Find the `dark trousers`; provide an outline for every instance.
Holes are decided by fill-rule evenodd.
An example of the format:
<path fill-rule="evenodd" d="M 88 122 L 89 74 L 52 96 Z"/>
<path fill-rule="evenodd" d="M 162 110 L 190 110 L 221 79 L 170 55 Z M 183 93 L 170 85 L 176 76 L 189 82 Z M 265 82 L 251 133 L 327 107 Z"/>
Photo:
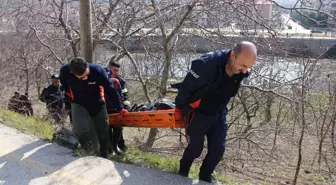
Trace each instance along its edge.
<path fill-rule="evenodd" d="M 64 121 L 63 115 L 62 108 L 55 108 L 49 107 L 48 109 L 49 115 L 53 120 L 54 118 L 55 124 L 59 124 L 63 125 L 63 121 Z"/>
<path fill-rule="evenodd" d="M 124 148 L 125 150 L 126 144 L 125 146 L 125 141 L 123 135 L 123 129 L 121 126 L 121 132 L 120 130 L 121 134 L 120 132 L 120 138 L 118 143 L 118 147 L 123 150 Z"/>
<path fill-rule="evenodd" d="M 110 148 L 113 150 L 116 150 L 118 146 L 119 141 L 120 141 L 122 129 L 121 127 L 117 127 L 113 126 L 110 125 L 109 127 L 110 129 L 109 134 L 110 142 L 109 140 L 110 144 Z"/>
<path fill-rule="evenodd" d="M 72 103 L 71 105 L 72 121 L 74 132 L 78 138 L 79 142 L 84 148 L 84 149 L 90 144 L 90 140 L 94 139 L 91 135 L 90 130 L 90 124 L 94 125 L 94 128 L 96 132 L 97 137 L 98 137 L 100 152 L 101 157 L 107 158 L 108 154 L 108 134 L 109 126 L 108 117 L 105 105 L 101 106 L 99 111 L 96 115 L 92 116 L 89 114 L 85 107 L 82 106 L 78 104 Z"/>
<path fill-rule="evenodd" d="M 110 124 L 109 129 L 110 148 L 115 151 L 118 146 L 120 149 L 124 149 L 125 147 L 125 141 L 122 134 L 123 128 L 121 127 L 115 126 L 111 126 Z M 112 111 L 108 113 L 110 114 L 115 113 L 119 113 L 114 111 Z"/>
<path fill-rule="evenodd" d="M 201 155 L 204 145 L 204 137 L 207 136 L 208 146 L 208 152 L 204 160 L 200 169 L 200 176 L 204 177 L 208 177 L 212 174 L 222 158 L 224 154 L 225 150 L 226 135 L 227 133 L 228 127 L 226 119 L 226 115 L 222 113 L 214 116 L 208 116 L 194 109 L 189 106 L 183 109 L 183 116 L 186 121 L 186 129 L 188 144 L 186 148 L 180 161 L 180 170 L 185 171 L 187 174 L 195 158 L 197 158 Z"/>
<path fill-rule="evenodd" d="M 65 103 L 65 111 L 67 116 L 68 114 L 70 121 L 71 125 L 72 123 L 72 118 L 71 107 L 71 103 Z"/>

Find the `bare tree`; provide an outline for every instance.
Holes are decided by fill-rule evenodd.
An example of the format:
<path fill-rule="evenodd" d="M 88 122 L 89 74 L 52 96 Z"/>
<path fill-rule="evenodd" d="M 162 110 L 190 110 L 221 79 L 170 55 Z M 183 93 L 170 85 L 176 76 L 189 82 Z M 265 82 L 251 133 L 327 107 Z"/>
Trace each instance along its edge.
<path fill-rule="evenodd" d="M 336 166 L 335 155 L 336 151 L 335 138 L 335 94 L 334 59 L 325 59 L 324 53 L 332 53 L 330 34 L 314 34 L 305 29 L 305 33 L 295 33 L 295 29 L 290 30 L 288 26 L 294 24 L 289 15 L 294 12 L 309 20 L 315 19 L 304 12 L 326 13 L 330 19 L 334 17 L 320 5 L 316 6 L 307 0 L 296 1 L 292 6 L 279 5 L 276 1 L 241 1 L 215 0 L 210 2 L 193 0 L 181 1 L 110 0 L 107 2 L 91 1 L 93 50 L 92 61 L 105 66 L 107 61 L 120 61 L 122 65 L 122 72 L 129 84 L 131 98 L 134 103 L 149 103 L 158 98 L 174 98 L 177 92 L 167 87 L 171 81 L 181 81 L 188 71 L 191 61 L 203 53 L 220 49 L 229 49 L 242 40 L 248 40 L 257 44 L 259 57 L 248 79 L 242 83 L 240 90 L 228 106 L 229 133 L 227 139 L 227 152 L 217 172 L 231 175 L 248 176 L 258 183 L 278 183 L 284 181 L 295 184 L 308 184 L 316 181 L 315 176 L 329 179 L 318 184 L 330 184 L 335 173 Z M 2 7 L 0 14 L 8 21 L 0 28 L 11 32 L 1 38 L 0 51 L 4 57 L 0 58 L 1 74 L 0 80 L 7 82 L 0 90 L 1 95 L 11 88 L 37 89 L 47 81 L 45 74 L 58 71 L 59 67 L 69 58 L 80 54 L 82 37 L 80 33 L 79 2 L 67 0 L 55 0 L 37 1 L 31 0 L 22 2 L 12 1 Z M 183 131 L 178 129 L 134 129 L 133 135 L 125 136 L 136 140 L 136 144 L 143 145 L 155 152 L 165 152 L 168 156 L 182 152 L 181 143 Z M 319 25 L 323 22 L 315 20 Z"/>
<path fill-rule="evenodd" d="M 160 98 L 164 97 L 167 92 L 166 87 L 167 89 L 167 83 L 171 66 L 171 62 L 173 53 L 176 48 L 176 42 L 178 38 L 178 34 L 180 31 L 180 29 L 183 25 L 188 17 L 189 16 L 196 5 L 197 4 L 197 0 L 192 1 L 189 5 L 189 3 L 181 6 L 185 6 L 184 10 L 181 17 L 178 21 L 176 25 L 172 29 L 172 30 L 168 35 L 165 25 L 165 21 L 161 18 L 163 18 L 160 7 L 158 5 L 154 0 L 151 0 L 155 13 L 155 16 L 156 20 L 161 32 L 162 44 L 163 52 L 164 54 L 163 67 L 159 91 L 159 98 Z M 150 131 L 146 144 L 147 147 L 152 147 L 154 143 L 156 135 L 157 135 L 158 129 L 154 128 Z"/>

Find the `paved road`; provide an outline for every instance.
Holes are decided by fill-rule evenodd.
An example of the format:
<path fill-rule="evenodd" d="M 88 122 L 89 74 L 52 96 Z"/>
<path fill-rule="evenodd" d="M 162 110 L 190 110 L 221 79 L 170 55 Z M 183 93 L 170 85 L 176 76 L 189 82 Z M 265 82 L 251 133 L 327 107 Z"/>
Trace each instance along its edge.
<path fill-rule="evenodd" d="M 80 185 L 84 184 L 115 185 L 171 185 L 184 184 L 182 185 L 194 184 L 205 185 L 209 183 L 195 181 L 170 173 L 118 163 L 97 157 L 75 157 L 71 155 L 71 150 L 60 146 L 56 144 L 46 142 L 38 138 L 24 134 L 16 130 L 0 124 L 0 185 L 67 185 L 71 184 Z"/>

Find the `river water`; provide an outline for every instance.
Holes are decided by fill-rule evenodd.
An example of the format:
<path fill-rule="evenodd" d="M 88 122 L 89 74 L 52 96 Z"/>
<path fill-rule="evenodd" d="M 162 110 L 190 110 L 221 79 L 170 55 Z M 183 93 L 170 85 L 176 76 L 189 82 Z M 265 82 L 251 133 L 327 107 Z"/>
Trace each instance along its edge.
<path fill-rule="evenodd" d="M 336 60 L 320 60 L 316 62 L 315 59 L 291 58 L 278 57 L 262 56 L 258 56 L 256 63 L 251 70 L 252 74 L 249 78 L 248 83 L 252 85 L 260 86 L 264 87 L 265 84 L 272 84 L 272 88 L 278 89 L 289 89 L 294 85 L 298 85 L 303 82 L 301 76 L 307 76 L 312 89 L 315 91 L 327 91 L 331 76 L 335 81 L 336 77 Z M 146 54 L 142 53 L 134 53 L 133 56 L 143 76 L 154 78 L 161 75 L 163 67 L 163 55 L 159 53 L 150 53 Z M 187 74 L 191 61 L 202 54 L 188 53 L 183 54 L 176 54 L 172 59 L 171 69 L 169 78 L 181 80 Z M 119 61 L 122 65 L 122 75 L 133 78 L 137 78 L 134 66 L 126 56 Z M 114 54 L 111 52 L 105 52 L 99 59 L 100 63 L 106 66 L 106 61 Z"/>

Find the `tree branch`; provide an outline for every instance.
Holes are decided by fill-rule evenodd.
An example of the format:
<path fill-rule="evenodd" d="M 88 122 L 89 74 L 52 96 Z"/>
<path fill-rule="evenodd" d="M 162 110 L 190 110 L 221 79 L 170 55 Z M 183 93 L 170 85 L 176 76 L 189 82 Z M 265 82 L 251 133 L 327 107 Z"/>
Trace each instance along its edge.
<path fill-rule="evenodd" d="M 266 90 L 255 86 L 242 84 L 241 87 L 245 87 L 246 88 L 258 90 L 258 91 L 267 93 L 271 93 L 276 95 L 289 101 L 294 101 L 294 100 L 288 97 L 275 92 L 271 90 Z"/>
<path fill-rule="evenodd" d="M 30 27 L 34 32 L 37 38 L 41 44 L 47 48 L 48 48 L 48 49 L 54 56 L 57 60 L 58 61 L 63 65 L 64 63 L 62 61 L 55 53 L 51 48 L 51 47 L 43 42 L 39 37 L 37 33 L 36 29 L 35 29 L 32 27 Z"/>
<path fill-rule="evenodd" d="M 196 5 L 196 4 L 198 1 L 199 0 L 195 0 L 189 5 L 187 5 L 187 10 L 183 15 L 181 19 L 179 21 L 175 27 L 165 40 L 165 42 L 169 42 L 172 38 L 179 30 L 185 21 Z"/>
<path fill-rule="evenodd" d="M 62 0 L 61 3 L 60 8 L 59 6 L 60 10 L 60 11 L 58 19 L 59 20 L 61 25 L 63 28 L 66 35 L 67 39 L 71 41 L 71 43 L 70 41 L 71 47 L 73 51 L 73 53 L 75 57 L 79 56 L 79 52 L 77 48 L 76 44 L 73 39 L 71 33 L 70 29 L 69 28 L 66 23 L 65 23 L 63 18 L 64 4 L 64 0 Z"/>
<path fill-rule="evenodd" d="M 114 2 L 113 4 L 113 0 L 109 0 L 109 8 L 107 14 L 105 15 L 103 20 L 101 20 L 101 25 L 97 28 L 96 32 L 97 32 L 95 35 L 96 38 L 100 38 L 101 36 L 101 35 L 106 27 L 107 24 L 110 19 L 111 16 L 114 10 L 121 1 L 122 0 L 116 0 L 115 4 Z"/>
<path fill-rule="evenodd" d="M 151 0 L 152 5 L 154 9 L 155 15 L 157 16 L 155 16 L 157 20 L 158 25 L 159 23 L 159 28 L 160 28 L 163 39 L 166 40 L 167 37 L 165 32 L 166 32 L 165 26 L 164 25 L 164 21 L 162 20 L 162 16 L 160 10 L 157 5 L 156 1 L 155 0 Z"/>

